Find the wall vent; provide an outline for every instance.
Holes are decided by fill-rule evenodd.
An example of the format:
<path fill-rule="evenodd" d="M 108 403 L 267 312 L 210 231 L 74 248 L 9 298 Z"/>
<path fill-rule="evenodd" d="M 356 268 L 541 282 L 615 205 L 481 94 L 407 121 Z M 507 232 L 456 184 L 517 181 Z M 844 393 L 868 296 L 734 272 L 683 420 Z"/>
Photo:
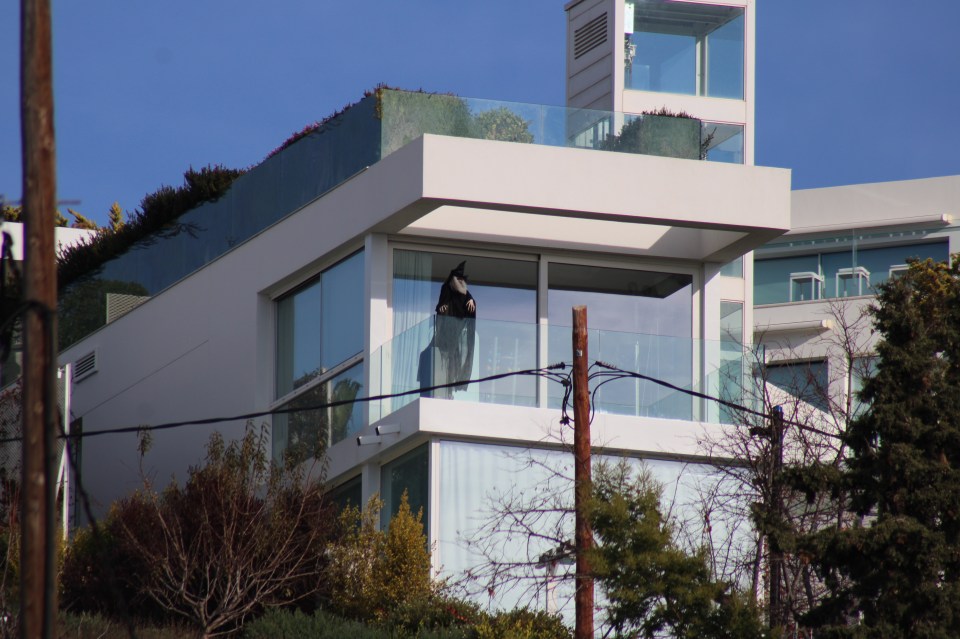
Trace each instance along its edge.
<path fill-rule="evenodd" d="M 126 294 L 110 293 L 106 293 L 106 323 L 112 322 L 129 312 L 150 298 L 149 296 L 142 296 Z"/>
<path fill-rule="evenodd" d="M 607 11 L 585 23 L 585 24 L 574 30 L 574 60 L 578 58 L 607 42 Z"/>
<path fill-rule="evenodd" d="M 96 352 L 95 350 L 79 358 L 74 362 L 73 371 L 73 376 L 74 382 L 78 382 L 95 373 L 98 369 Z"/>

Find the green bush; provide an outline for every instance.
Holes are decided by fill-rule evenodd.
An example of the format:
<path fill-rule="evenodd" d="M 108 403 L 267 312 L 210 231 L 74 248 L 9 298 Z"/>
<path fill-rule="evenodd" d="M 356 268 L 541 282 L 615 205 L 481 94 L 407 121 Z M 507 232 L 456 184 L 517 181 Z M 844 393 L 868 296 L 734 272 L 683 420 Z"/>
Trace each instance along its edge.
<path fill-rule="evenodd" d="M 57 621 L 57 629 L 56 636 L 62 639 L 127 639 L 131 636 L 130 627 L 126 624 L 101 615 L 61 613 Z M 196 631 L 181 625 L 174 624 L 159 626 L 139 624 L 134 624 L 133 628 L 137 639 L 192 639 L 200 637 Z"/>
<path fill-rule="evenodd" d="M 515 610 L 500 612 L 489 616 L 476 626 L 476 639 L 570 639 L 572 632 L 564 625 L 559 616 L 542 611 L 535 611 L 525 608 L 520 608 Z"/>
<path fill-rule="evenodd" d="M 86 277 L 94 276 L 105 262 L 122 254 L 139 241 L 149 242 L 155 234 L 170 234 L 180 231 L 175 222 L 181 215 L 205 202 L 215 201 L 225 194 L 235 179 L 244 174 L 244 170 L 229 169 L 218 165 L 205 167 L 199 170 L 189 169 L 184 173 L 184 185 L 177 188 L 163 186 L 155 192 L 144 197 L 136 214 L 126 223 L 107 229 L 103 229 L 89 241 L 64 248 L 58 258 L 57 282 L 61 293 L 74 282 Z"/>
<path fill-rule="evenodd" d="M 456 628 L 450 629 L 424 629 L 412 632 L 381 625 L 368 625 L 358 621 L 344 619 L 327 612 L 319 611 L 312 615 L 307 615 L 299 611 L 271 610 L 257 620 L 249 622 L 244 626 L 242 634 L 244 639 L 299 639 L 303 638 L 318 639 L 395 639 L 399 638 L 420 639 L 473 639 L 476 635 L 470 631 Z"/>
<path fill-rule="evenodd" d="M 363 511 L 349 505 L 341 514 L 340 522 L 344 533 L 341 539 L 331 546 L 327 580 L 337 586 L 331 592 L 334 611 L 347 617 L 362 620 L 384 620 L 403 606 L 428 599 L 438 593 L 438 587 L 431 579 L 430 556 L 421 520 L 422 511 L 414 517 L 404 491 L 398 513 L 392 518 L 386 531 L 378 531 L 376 525 L 383 503 L 378 499 L 371 499 Z"/>
<path fill-rule="evenodd" d="M 487 619 L 487 615 L 475 603 L 447 595 L 441 592 L 406 601 L 390 609 L 380 620 L 381 625 L 409 634 L 416 634 L 434 630 L 438 631 L 446 629 L 452 632 L 459 629 L 471 636 L 467 631 L 473 629 Z"/>

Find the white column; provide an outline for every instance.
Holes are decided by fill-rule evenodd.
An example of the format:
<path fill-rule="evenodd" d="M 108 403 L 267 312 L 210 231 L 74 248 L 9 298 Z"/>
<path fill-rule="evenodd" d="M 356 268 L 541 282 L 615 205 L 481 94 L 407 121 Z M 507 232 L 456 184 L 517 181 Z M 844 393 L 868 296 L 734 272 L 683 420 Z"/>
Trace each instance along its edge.
<path fill-rule="evenodd" d="M 383 373 L 390 371 L 389 362 L 382 361 L 382 354 L 377 352 L 380 347 L 390 340 L 392 324 L 388 300 L 391 271 L 390 253 L 386 235 L 377 233 L 367 235 L 365 239 L 364 258 L 364 281 L 366 306 L 364 316 L 364 378 L 368 396 L 383 394 L 389 388 L 382 383 Z M 369 424 L 379 419 L 380 402 L 372 406 L 369 402 L 364 404 L 364 423 Z"/>

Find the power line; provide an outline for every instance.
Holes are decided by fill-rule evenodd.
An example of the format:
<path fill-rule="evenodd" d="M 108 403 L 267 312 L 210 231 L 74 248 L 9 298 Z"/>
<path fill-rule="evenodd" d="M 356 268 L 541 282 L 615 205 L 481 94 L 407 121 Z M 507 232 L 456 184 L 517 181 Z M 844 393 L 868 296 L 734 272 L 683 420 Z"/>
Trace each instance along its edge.
<path fill-rule="evenodd" d="M 111 434 L 135 433 L 170 429 L 187 426 L 204 425 L 234 421 L 245 421 L 262 417 L 320 410 L 358 403 L 365 403 L 426 393 L 441 389 L 458 387 L 524 375 L 537 376 L 565 368 L 566 364 L 562 362 L 544 368 L 528 369 L 503 373 L 475 379 L 458 381 L 419 388 L 402 392 L 341 400 L 292 408 L 280 408 L 236 415 L 163 423 L 155 425 L 145 425 L 121 427 L 94 431 L 87 431 L 77 434 L 61 435 L 60 438 L 76 439 Z M 22 441 L 23 437 L 0 438 L 0 444 Z"/>
<path fill-rule="evenodd" d="M 570 367 L 567 363 L 560 362 L 546 367 L 508 372 L 475 379 L 464 380 L 424 387 L 402 392 L 341 400 L 292 408 L 280 408 L 236 415 L 170 422 L 153 425 L 128 426 L 59 436 L 60 438 L 77 439 L 105 435 L 135 433 L 172 429 L 186 426 L 205 425 L 235 421 L 245 421 L 275 415 L 293 414 L 319 410 L 358 403 L 366 403 L 427 393 L 437 390 L 487 382 L 515 376 L 538 376 L 562 384 L 566 388 L 561 403 L 561 424 L 570 424 L 570 419 L 566 412 L 572 388 L 568 375 L 556 372 Z M 634 378 L 653 383 L 690 396 L 714 402 L 740 412 L 767 419 L 769 415 L 738 403 L 675 385 L 669 382 L 648 375 L 619 368 L 598 360 L 590 366 L 603 368 L 610 372 L 594 371 L 590 376 L 590 380 L 601 379 L 592 391 L 590 421 L 595 415 L 596 395 L 600 387 L 616 379 Z M 800 429 L 827 437 L 841 439 L 841 435 L 825 431 L 801 422 L 784 418 L 784 423 L 795 426 Z M 20 442 L 22 437 L 0 438 L 0 444 Z"/>
<path fill-rule="evenodd" d="M 648 381 L 679 392 L 695 397 L 711 401 L 744 413 L 768 419 L 770 415 L 731 401 L 689 389 L 683 388 L 662 380 L 639 373 L 625 370 L 597 360 L 594 364 L 619 374 L 624 378 L 634 378 Z M 843 436 L 822 430 L 804 423 L 793 420 L 788 420 L 784 418 L 782 423 L 792 425 L 804 430 L 827 437 L 839 439 Z"/>

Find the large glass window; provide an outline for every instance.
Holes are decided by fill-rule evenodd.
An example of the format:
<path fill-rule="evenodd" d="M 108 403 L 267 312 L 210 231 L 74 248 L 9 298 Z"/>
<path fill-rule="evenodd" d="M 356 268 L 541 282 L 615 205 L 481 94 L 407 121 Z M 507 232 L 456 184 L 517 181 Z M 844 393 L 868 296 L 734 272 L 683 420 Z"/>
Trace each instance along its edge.
<path fill-rule="evenodd" d="M 830 408 L 828 367 L 827 362 L 822 360 L 817 361 L 781 362 L 766 364 L 765 381 L 773 389 L 777 389 L 786 395 L 778 395 L 775 390 L 770 399 L 775 404 L 799 400 L 820 410 L 826 411 Z"/>
<path fill-rule="evenodd" d="M 720 397 L 725 400 L 742 405 L 744 396 L 743 325 L 743 303 L 723 301 L 721 307 L 720 329 L 721 327 L 720 354 L 721 358 L 719 387 Z M 735 411 L 725 406 L 720 406 L 721 419 L 722 423 L 733 423 L 738 419 Z"/>
<path fill-rule="evenodd" d="M 329 499 L 341 510 L 349 506 L 362 509 L 365 504 L 362 503 L 362 478 L 360 475 L 348 480 L 333 488 L 329 492 Z"/>
<path fill-rule="evenodd" d="M 277 341 L 276 394 L 280 397 L 306 384 L 347 359 L 363 350 L 363 255 L 361 251 L 325 271 L 317 278 L 277 302 Z"/>
<path fill-rule="evenodd" d="M 628 0 L 626 16 L 633 16 L 633 23 L 627 25 L 625 60 L 625 87 L 629 89 L 740 99 L 744 97 L 744 9 L 740 8 L 663 0 Z"/>
<path fill-rule="evenodd" d="M 407 492 L 409 505 L 414 516 L 422 509 L 424 529 L 429 538 L 428 526 L 429 518 L 429 445 L 423 445 L 393 461 L 383 465 L 381 469 L 380 491 L 384 506 L 381 512 L 381 527 L 386 528 L 390 520 L 399 510 L 403 493 Z"/>
<path fill-rule="evenodd" d="M 356 434 L 363 427 L 363 406 L 359 403 L 320 408 L 334 402 L 350 401 L 362 395 L 363 383 L 363 364 L 358 364 L 324 381 L 310 387 L 290 401 L 282 405 L 280 409 L 301 409 L 288 413 L 274 415 L 273 421 L 273 444 L 274 458 L 279 460 L 287 448 L 300 457 L 309 457 L 321 453 L 330 446 Z"/>
<path fill-rule="evenodd" d="M 471 336 L 462 335 L 463 346 L 457 354 L 462 366 L 458 377 L 476 378 L 536 367 L 537 262 L 531 261 L 396 249 L 394 253 L 393 301 L 394 335 L 392 342 L 393 384 L 396 393 L 453 381 L 445 372 L 451 343 L 445 338 L 437 339 L 441 330 L 453 329 L 474 332 Z M 453 389 L 438 390 L 432 396 L 507 404 L 532 405 L 536 404 L 536 384 L 533 378 L 508 377 L 504 379 Z M 449 273 L 464 261 L 467 289 L 475 303 L 476 320 L 461 325 L 438 327 L 435 319 L 441 288 Z"/>
<path fill-rule="evenodd" d="M 754 279 L 754 300 L 756 305 L 874 294 L 877 287 L 902 268 L 908 258 L 931 259 L 942 261 L 948 259 L 948 244 L 944 241 L 871 248 L 864 248 L 846 238 L 833 238 L 832 243 L 847 247 L 783 257 L 755 258 Z M 829 246 L 831 239 L 824 239 L 818 243 Z"/>
<path fill-rule="evenodd" d="M 363 328 L 364 268 L 363 253 L 359 252 L 324 271 L 319 276 L 277 301 L 276 397 L 281 398 L 299 390 L 299 395 L 282 405 L 280 409 L 306 409 L 273 416 L 273 455 L 278 461 L 289 447 L 299 455 L 313 455 L 355 433 L 362 426 L 363 412 L 361 403 L 327 408 L 317 408 L 339 400 L 351 400 L 360 395 L 364 384 L 362 364 L 357 362 L 363 349 Z"/>
<path fill-rule="evenodd" d="M 692 276 L 682 274 L 551 263 L 548 271 L 549 355 L 550 362 L 572 361 L 571 343 L 572 306 L 584 305 L 588 306 L 589 345 L 589 359 L 603 361 L 626 370 L 635 371 L 685 387 L 691 385 L 693 360 L 692 321 Z M 598 410 L 615 413 L 688 419 L 691 415 L 692 404 L 689 396 L 646 381 L 630 379 L 606 383 L 595 395 L 595 404 Z M 550 384 L 550 404 L 558 406 L 564 390 Z"/>

